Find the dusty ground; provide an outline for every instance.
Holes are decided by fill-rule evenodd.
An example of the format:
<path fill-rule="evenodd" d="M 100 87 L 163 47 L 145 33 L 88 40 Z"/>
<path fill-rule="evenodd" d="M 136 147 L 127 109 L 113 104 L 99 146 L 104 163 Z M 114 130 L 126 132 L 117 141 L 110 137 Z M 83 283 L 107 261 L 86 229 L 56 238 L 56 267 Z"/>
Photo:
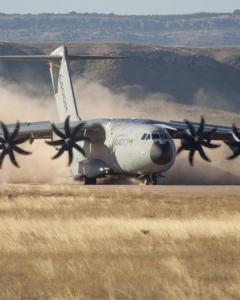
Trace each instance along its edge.
<path fill-rule="evenodd" d="M 0 299 L 153 299 L 240 299 L 240 187 L 185 187 L 165 186 L 160 187 L 120 186 L 87 188 L 74 185 L 61 186 L 57 185 L 2 185 L 0 189 Z"/>

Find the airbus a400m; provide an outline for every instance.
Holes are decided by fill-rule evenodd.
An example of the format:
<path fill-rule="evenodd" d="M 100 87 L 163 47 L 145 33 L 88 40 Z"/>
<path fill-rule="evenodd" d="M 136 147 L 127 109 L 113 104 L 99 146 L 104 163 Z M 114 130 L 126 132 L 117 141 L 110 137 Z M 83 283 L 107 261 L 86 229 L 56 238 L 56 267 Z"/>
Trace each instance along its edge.
<path fill-rule="evenodd" d="M 13 61 L 20 60 L 24 61 L 45 60 L 49 61 L 51 76 L 60 122 L 52 125 L 50 121 L 10 124 L 1 123 L 0 136 L 0 167 L 2 167 L 4 159 L 8 156 L 15 166 L 19 167 L 15 154 L 30 155 L 31 153 L 21 148 L 21 144 L 38 139 L 45 139 L 48 145 L 55 147 L 57 152 L 53 159 L 57 159 L 65 153 L 68 153 L 68 163 L 70 167 L 72 177 L 87 184 L 96 184 L 98 178 L 119 175 L 139 178 L 146 184 L 157 184 L 159 178 L 173 166 L 178 152 L 189 151 L 189 162 L 193 166 L 195 153 L 198 152 L 203 160 L 211 162 L 206 154 L 204 148 L 215 149 L 220 146 L 213 141 L 224 141 L 233 153 L 227 159 L 234 159 L 240 155 L 240 133 L 236 126 L 231 127 L 208 125 L 202 116 L 200 123 L 192 123 L 187 120 L 183 122 L 177 121 L 163 122 L 159 120 L 133 119 L 108 119 L 82 120 L 78 114 L 69 67 L 69 61 L 73 60 L 100 59 L 120 59 L 124 57 L 102 56 L 74 56 L 68 55 L 67 48 L 64 46 L 57 49 L 49 55 L 25 56 L 1 56 L 0 60 L 7 61 Z M 174 140 L 180 140 L 180 147 L 176 149 Z"/>

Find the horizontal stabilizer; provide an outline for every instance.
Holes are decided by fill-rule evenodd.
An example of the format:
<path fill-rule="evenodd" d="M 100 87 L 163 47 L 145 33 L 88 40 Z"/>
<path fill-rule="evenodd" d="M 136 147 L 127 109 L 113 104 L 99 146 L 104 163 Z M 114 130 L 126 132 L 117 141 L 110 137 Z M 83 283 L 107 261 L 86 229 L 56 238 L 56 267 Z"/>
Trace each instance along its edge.
<path fill-rule="evenodd" d="M 3 61 L 47 61 L 51 60 L 51 61 L 55 60 L 58 61 L 62 59 L 62 56 L 36 55 L 13 55 L 9 56 L 0 56 L 0 60 Z M 121 59 L 125 59 L 128 57 L 114 56 L 99 56 L 75 55 L 70 55 L 66 57 L 69 60 L 108 60 Z"/>

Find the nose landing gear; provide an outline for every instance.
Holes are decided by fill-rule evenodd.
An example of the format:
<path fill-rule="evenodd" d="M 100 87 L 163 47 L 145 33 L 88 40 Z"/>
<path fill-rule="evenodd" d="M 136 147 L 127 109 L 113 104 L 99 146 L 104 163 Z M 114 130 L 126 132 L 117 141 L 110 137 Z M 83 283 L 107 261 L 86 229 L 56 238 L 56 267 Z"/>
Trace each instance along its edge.
<path fill-rule="evenodd" d="M 140 179 L 143 183 L 145 185 L 158 185 L 161 183 L 159 182 L 161 177 L 164 177 L 158 174 L 146 174 L 142 176 L 141 175 Z"/>

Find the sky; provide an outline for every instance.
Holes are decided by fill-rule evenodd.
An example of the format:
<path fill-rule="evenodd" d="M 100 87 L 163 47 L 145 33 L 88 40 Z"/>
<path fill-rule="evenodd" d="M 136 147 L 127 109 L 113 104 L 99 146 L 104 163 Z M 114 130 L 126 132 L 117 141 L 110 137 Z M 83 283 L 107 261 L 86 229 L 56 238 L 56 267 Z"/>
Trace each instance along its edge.
<path fill-rule="evenodd" d="M 206 11 L 207 12 L 231 12 L 236 9 L 240 9 L 240 0 L 66 0 L 25 0 L 0 0 L 0 11 L 6 13 L 41 13 L 45 12 L 66 13 L 72 11 L 83 12 L 81 13 L 87 12 L 125 14 L 137 14 L 135 15 L 144 14 L 182 14 Z"/>

